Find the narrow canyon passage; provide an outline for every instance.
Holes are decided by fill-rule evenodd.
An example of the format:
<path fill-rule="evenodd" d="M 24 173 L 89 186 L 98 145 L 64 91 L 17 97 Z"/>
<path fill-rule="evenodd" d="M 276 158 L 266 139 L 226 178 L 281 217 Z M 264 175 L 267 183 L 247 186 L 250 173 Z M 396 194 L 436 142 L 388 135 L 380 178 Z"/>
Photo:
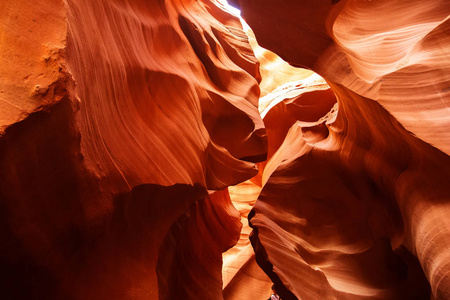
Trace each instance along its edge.
<path fill-rule="evenodd" d="M 0 2 L 0 266 L 2 299 L 138 299 L 264 300 L 270 297 L 272 284 L 282 299 L 450 299 L 450 51 L 450 3 L 445 0 L 320 0 L 314 1 L 230 0 L 233 10 L 220 0 L 5 0 Z"/>

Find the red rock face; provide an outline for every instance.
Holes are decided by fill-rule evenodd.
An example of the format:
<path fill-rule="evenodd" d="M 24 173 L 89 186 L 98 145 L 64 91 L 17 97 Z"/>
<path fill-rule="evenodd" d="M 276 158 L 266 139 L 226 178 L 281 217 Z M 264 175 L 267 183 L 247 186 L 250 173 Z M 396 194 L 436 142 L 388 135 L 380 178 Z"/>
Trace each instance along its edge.
<path fill-rule="evenodd" d="M 450 294 L 448 270 L 449 252 L 445 245 L 449 240 L 448 222 L 449 208 L 449 171 L 447 118 L 445 111 L 450 99 L 447 89 L 450 79 L 447 75 L 449 57 L 444 50 L 448 45 L 447 35 L 442 33 L 448 25 L 449 4 L 438 1 L 426 4 L 421 1 L 341 1 L 335 5 L 332 1 L 301 2 L 288 1 L 281 4 L 270 1 L 259 3 L 244 0 L 239 2 L 243 17 L 253 29 L 261 45 L 278 53 L 290 63 L 311 68 L 326 79 L 336 96 L 339 105 L 336 121 L 324 121 L 323 126 L 312 134 L 309 126 L 303 123 L 302 114 L 279 128 L 276 115 L 284 120 L 293 114 L 283 100 L 268 111 L 265 122 L 269 139 L 269 154 L 273 140 L 277 151 L 268 162 L 263 174 L 263 188 L 250 222 L 255 229 L 254 241 L 261 264 L 271 277 L 285 287 L 284 298 L 318 299 L 339 298 L 362 299 L 366 298 L 403 299 L 427 298 L 428 282 L 434 299 L 447 299 Z M 286 36 L 298 36 L 294 43 L 283 42 Z M 320 107 L 324 100 L 317 93 L 315 106 Z"/>
<path fill-rule="evenodd" d="M 260 45 L 276 53 L 260 48 L 251 32 L 246 36 L 238 19 L 225 12 L 217 1 L 71 0 L 41 0 L 31 3 L 21 0 L 0 3 L 0 217 L 0 284 L 3 296 L 9 299 L 268 299 L 272 281 L 283 299 L 450 299 L 450 223 L 450 188 L 449 77 L 448 1 L 350 1 L 236 1 Z M 292 65 L 309 68 L 323 77 L 286 65 L 280 56 Z"/>
<path fill-rule="evenodd" d="M 161 247 L 164 251 L 159 254 L 157 267 L 159 294 L 159 299 L 179 299 L 183 298 L 194 299 L 200 296 L 209 299 L 222 299 L 222 253 L 236 244 L 241 230 L 240 215 L 232 204 L 227 189 L 214 193 L 204 200 L 194 203 L 187 212 L 174 222 Z"/>
<path fill-rule="evenodd" d="M 237 242 L 241 225 L 238 212 L 232 207 L 226 190 L 208 193 L 248 179 L 257 173 L 255 162 L 265 159 L 267 150 L 264 127 L 257 108 L 260 78 L 258 64 L 238 21 L 209 2 L 113 1 L 39 1 L 37 11 L 22 1 L 4 3 L 6 14 L 1 23 L 14 35 L 24 35 L 25 44 L 15 43 L 9 35 L 4 38 L 13 47 L 1 52 L 2 62 L 11 58 L 14 62 L 25 56 L 32 69 L 18 64 L 18 74 L 12 73 L 13 63 L 7 63 L 8 77 L 2 76 L 2 105 L 9 110 L 1 112 L 9 117 L 2 118 L 3 134 L 0 140 L 0 187 L 2 251 L 1 256 L 2 292 L 12 299 L 177 299 L 181 294 L 191 300 L 203 294 L 206 300 L 222 298 L 221 254 Z M 39 24 L 45 24 L 53 34 L 42 33 Z M 16 28 L 26 20 L 31 30 Z M 10 96 L 14 90 L 20 91 L 18 100 Z"/>
<path fill-rule="evenodd" d="M 241 221 L 243 225 L 240 234 L 240 238 L 235 246 L 223 254 L 223 266 L 222 270 L 223 276 L 223 293 L 224 299 L 237 300 L 244 298 L 267 299 L 272 283 L 265 273 L 257 264 L 254 251 L 249 239 L 252 230 L 248 223 L 248 215 L 255 203 L 261 191 L 261 187 L 249 180 L 242 183 L 236 186 L 229 187 L 229 192 L 232 203 L 240 213 Z"/>
<path fill-rule="evenodd" d="M 256 171 L 253 165 L 237 160 L 244 157 L 250 160 L 263 159 L 265 153 L 263 124 L 256 109 L 259 93 L 257 82 L 259 75 L 255 58 L 242 56 L 250 51 L 245 36 L 239 28 L 229 30 L 213 16 L 225 13 L 209 4 L 187 1 L 183 3 L 164 4 L 156 2 L 136 1 L 128 4 L 103 1 L 93 4 L 89 1 L 68 1 L 68 61 L 73 75 L 77 81 L 77 91 L 80 98 L 80 111 L 77 119 L 83 139 L 80 144 L 83 148 L 87 167 L 100 175 L 105 174 L 113 179 L 118 190 L 144 182 L 156 183 L 166 185 L 177 183 L 201 183 L 206 187 L 212 189 L 222 188 L 247 178 Z M 228 172 L 214 172 L 224 168 Z M 212 7 L 210 13 L 205 5 Z"/>

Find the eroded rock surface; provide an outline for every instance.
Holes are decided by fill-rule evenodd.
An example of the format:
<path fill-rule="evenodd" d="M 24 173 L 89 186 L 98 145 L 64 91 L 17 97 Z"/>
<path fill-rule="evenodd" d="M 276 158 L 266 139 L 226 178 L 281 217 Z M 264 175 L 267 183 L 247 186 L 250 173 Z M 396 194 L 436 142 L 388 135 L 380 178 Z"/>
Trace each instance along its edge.
<path fill-rule="evenodd" d="M 258 173 L 254 163 L 265 159 L 267 143 L 263 124 L 257 108 L 260 78 L 258 65 L 239 21 L 208 1 L 39 1 L 32 5 L 25 1 L 3 1 L 1 23 L 7 34 L 1 36 L 1 86 L 0 191 L 2 248 L 0 252 L 3 295 L 16 299 L 174 299 L 181 295 L 194 299 L 201 293 L 208 299 L 222 298 L 221 253 L 236 243 L 241 224 L 238 212 L 233 208 L 225 190 L 212 192 L 248 179 Z M 179 273 L 182 265 L 190 274 Z M 182 226 L 182 233 L 175 227 Z"/>
<path fill-rule="evenodd" d="M 296 122 L 286 122 L 286 116 L 291 115 L 284 100 L 269 110 L 266 119 L 270 114 L 282 116 L 281 127 L 269 119 L 266 123 L 270 150 L 272 131 L 282 138 L 274 138 L 278 150 L 267 163 L 262 178 L 263 188 L 250 221 L 255 229 L 254 242 L 260 250 L 261 263 L 273 279 L 280 280 L 292 294 L 286 293 L 284 298 L 295 297 L 303 299 L 362 299 L 366 298 L 395 299 L 428 299 L 428 288 L 435 299 L 448 299 L 450 291 L 450 279 L 448 275 L 449 237 L 448 223 L 450 192 L 449 137 L 447 112 L 450 101 L 448 67 L 448 34 L 443 33 L 448 26 L 449 4 L 444 1 L 425 2 L 421 1 L 286 1 L 279 3 L 268 1 L 255 2 L 244 0 L 238 1 L 243 17 L 254 31 L 259 43 L 278 54 L 293 65 L 310 68 L 326 79 L 337 99 L 338 107 L 335 121 L 328 113 L 323 126 L 312 132 L 299 114 Z M 320 107 L 321 97 L 316 91 L 315 106 Z M 292 42 L 286 43 L 286 36 L 296 36 Z"/>
<path fill-rule="evenodd" d="M 444 0 L 423 1 L 383 0 L 300 1 L 234 0 L 255 34 L 246 35 L 237 17 L 228 14 L 217 0 L 98 0 L 37 0 L 4 0 L 0 5 L 0 236 L 0 280 L 3 294 L 13 299 L 244 299 L 267 299 L 272 280 L 283 299 L 450 299 L 450 170 L 449 65 L 449 2 Z M 312 69 L 303 72 L 292 66 Z"/>

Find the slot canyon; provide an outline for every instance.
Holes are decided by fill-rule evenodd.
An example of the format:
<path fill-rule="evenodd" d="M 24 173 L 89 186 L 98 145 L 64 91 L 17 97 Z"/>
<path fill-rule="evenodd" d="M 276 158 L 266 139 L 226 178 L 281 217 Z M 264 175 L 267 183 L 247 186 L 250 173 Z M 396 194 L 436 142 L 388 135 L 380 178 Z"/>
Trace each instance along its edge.
<path fill-rule="evenodd" d="M 450 299 L 450 1 L 441 0 L 228 0 L 201 0 L 0 0 L 0 299 L 93 300 L 195 299 L 208 300 L 267 300 L 273 285 L 282 300 Z"/>

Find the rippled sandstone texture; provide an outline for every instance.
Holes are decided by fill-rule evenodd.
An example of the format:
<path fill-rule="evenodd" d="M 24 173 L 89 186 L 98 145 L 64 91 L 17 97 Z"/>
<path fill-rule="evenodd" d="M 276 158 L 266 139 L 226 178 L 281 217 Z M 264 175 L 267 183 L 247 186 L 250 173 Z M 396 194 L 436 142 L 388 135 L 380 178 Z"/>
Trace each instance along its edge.
<path fill-rule="evenodd" d="M 283 291 L 284 299 L 429 299 L 448 299 L 450 295 L 450 251 L 447 246 L 450 241 L 450 173 L 448 117 L 450 98 L 448 19 L 450 8 L 448 1 L 279 1 L 232 1 L 240 6 L 243 17 L 254 31 L 260 45 L 274 51 L 293 65 L 310 68 L 325 78 L 336 96 L 338 105 L 337 115 L 323 114 L 323 119 L 309 120 L 310 112 L 298 113 L 300 107 L 306 108 L 305 97 L 278 101 L 264 118 L 269 138 L 269 159 L 262 175 L 263 189 L 249 218 L 254 230 L 252 239 L 260 264 Z M 323 96 L 316 91 L 314 107 L 324 108 Z M 270 149 L 275 142 L 276 151 L 272 156 Z"/>
<path fill-rule="evenodd" d="M 255 262 L 269 275 L 284 299 L 450 299 L 449 200 L 450 196 L 449 121 L 448 1 L 372 1 L 352 0 L 330 1 L 237 1 L 261 45 L 275 52 L 293 65 L 310 68 L 326 79 L 308 78 L 282 63 L 277 56 L 250 44 L 238 21 L 209 1 L 84 0 L 4 0 L 0 5 L 0 237 L 0 279 L 3 294 L 13 299 L 223 299 L 268 299 L 270 283 Z"/>
<path fill-rule="evenodd" d="M 267 143 L 263 124 L 257 108 L 260 76 L 257 62 L 239 21 L 208 1 L 98 1 L 72 0 L 62 1 L 42 0 L 33 2 L 13 0 L 1 2 L 0 85 L 0 232 L 1 236 L 0 267 L 2 294 L 14 299 L 192 299 L 202 295 L 206 299 L 222 299 L 222 253 L 238 242 L 241 225 L 239 213 L 231 204 L 226 187 L 249 179 L 258 172 L 254 163 L 265 159 Z"/>

